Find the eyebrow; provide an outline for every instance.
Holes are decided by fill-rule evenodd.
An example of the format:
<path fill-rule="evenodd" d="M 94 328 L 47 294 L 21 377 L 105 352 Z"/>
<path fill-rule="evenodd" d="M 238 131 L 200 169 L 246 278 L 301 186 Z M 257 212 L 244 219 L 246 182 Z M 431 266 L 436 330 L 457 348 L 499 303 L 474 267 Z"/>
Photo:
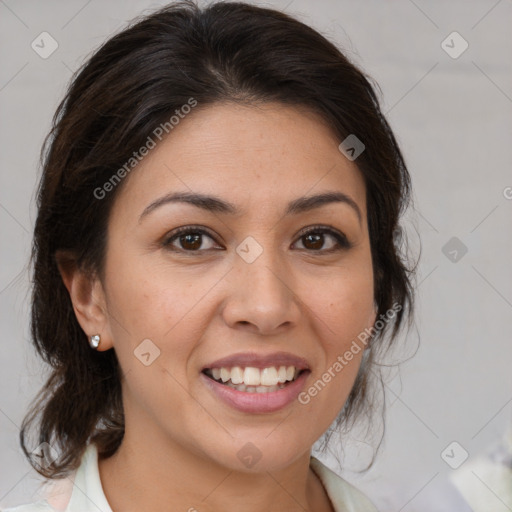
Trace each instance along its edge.
<path fill-rule="evenodd" d="M 147 206 L 139 217 L 139 224 L 143 218 L 156 209 L 165 204 L 172 203 L 187 203 L 209 212 L 234 215 L 238 215 L 243 212 L 233 204 L 214 196 L 205 195 L 200 193 L 182 192 L 175 193 L 170 193 L 156 200 Z M 285 212 L 285 216 L 293 214 L 297 214 L 309 211 L 331 203 L 343 203 L 348 205 L 354 210 L 358 217 L 360 224 L 362 221 L 362 214 L 360 209 L 356 202 L 349 196 L 340 192 L 327 192 L 316 195 L 300 197 L 292 201 L 288 204 Z"/>

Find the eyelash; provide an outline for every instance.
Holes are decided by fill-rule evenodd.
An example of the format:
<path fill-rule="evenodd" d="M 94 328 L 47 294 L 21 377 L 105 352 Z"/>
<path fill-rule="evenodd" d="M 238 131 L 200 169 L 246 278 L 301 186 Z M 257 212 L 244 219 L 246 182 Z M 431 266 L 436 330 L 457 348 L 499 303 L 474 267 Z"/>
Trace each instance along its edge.
<path fill-rule="evenodd" d="M 325 225 L 314 225 L 299 233 L 297 241 L 310 234 L 326 234 L 330 235 L 336 240 L 337 244 L 334 248 L 326 250 L 321 249 L 317 250 L 311 249 L 301 249 L 311 253 L 328 254 L 343 250 L 347 250 L 352 248 L 353 244 L 349 241 L 345 235 Z M 178 228 L 171 233 L 162 243 L 163 247 L 173 252 L 179 252 L 188 254 L 195 253 L 199 253 L 212 250 L 220 250 L 218 249 L 203 249 L 191 250 L 176 248 L 171 247 L 173 241 L 186 234 L 196 234 L 205 235 L 209 237 L 216 243 L 214 236 L 204 229 L 198 226 L 186 226 Z"/>

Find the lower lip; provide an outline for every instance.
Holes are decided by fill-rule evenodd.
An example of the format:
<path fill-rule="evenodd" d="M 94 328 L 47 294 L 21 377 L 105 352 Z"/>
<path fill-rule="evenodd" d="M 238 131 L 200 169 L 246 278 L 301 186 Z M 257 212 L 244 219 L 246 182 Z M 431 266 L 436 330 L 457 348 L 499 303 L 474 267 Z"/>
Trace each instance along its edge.
<path fill-rule="evenodd" d="M 296 380 L 287 385 L 283 388 L 273 392 L 261 393 L 254 392 L 254 393 L 239 391 L 223 384 L 221 384 L 201 373 L 201 377 L 206 385 L 211 389 L 218 398 L 228 405 L 242 412 L 255 413 L 261 413 L 274 412 L 284 408 L 295 400 L 303 388 L 310 371 L 303 371 Z"/>

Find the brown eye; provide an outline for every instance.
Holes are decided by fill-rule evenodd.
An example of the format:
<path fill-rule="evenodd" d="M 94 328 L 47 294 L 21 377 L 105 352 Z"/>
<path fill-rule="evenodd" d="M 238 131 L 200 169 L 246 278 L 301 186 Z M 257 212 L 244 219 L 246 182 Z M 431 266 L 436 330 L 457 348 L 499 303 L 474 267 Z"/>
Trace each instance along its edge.
<path fill-rule="evenodd" d="M 177 229 L 170 234 L 162 244 L 165 248 L 174 252 L 191 253 L 195 252 L 199 253 L 211 250 L 222 250 L 223 248 L 215 245 L 215 240 L 210 234 L 203 229 L 190 226 Z M 298 248 L 311 252 L 316 252 L 320 254 L 333 252 L 351 248 L 352 244 L 348 240 L 345 235 L 340 232 L 320 226 L 311 228 L 300 235 L 298 240 L 302 243 L 303 247 Z"/>
<path fill-rule="evenodd" d="M 301 234 L 299 238 L 302 242 L 303 246 L 305 250 L 323 253 L 326 252 L 332 252 L 344 249 L 348 249 L 352 246 L 344 234 L 321 226 L 311 228 L 306 232 Z M 325 246 L 327 240 L 328 247 Z"/>
<path fill-rule="evenodd" d="M 167 249 L 178 252 L 202 252 L 208 250 L 215 249 L 215 242 L 212 236 L 202 229 L 191 227 L 182 227 L 184 228 L 179 228 L 169 235 L 162 245 Z M 205 238 L 211 241 L 208 247 Z"/>
<path fill-rule="evenodd" d="M 184 235 L 180 235 L 178 239 L 180 242 L 182 248 L 189 250 L 195 250 L 200 248 L 202 243 L 202 234 L 186 234 Z"/>
<path fill-rule="evenodd" d="M 324 234 L 315 233 L 314 234 L 310 234 L 303 236 L 304 242 L 305 240 L 304 246 L 308 249 L 312 249 L 317 250 L 321 249 L 324 243 Z"/>

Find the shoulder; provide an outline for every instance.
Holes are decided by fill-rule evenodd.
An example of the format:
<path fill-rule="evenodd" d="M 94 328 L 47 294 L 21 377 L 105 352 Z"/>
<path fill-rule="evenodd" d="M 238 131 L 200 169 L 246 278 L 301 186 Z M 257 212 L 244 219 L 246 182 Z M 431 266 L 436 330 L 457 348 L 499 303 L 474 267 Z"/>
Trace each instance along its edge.
<path fill-rule="evenodd" d="M 65 477 L 53 479 L 47 479 L 42 483 L 38 489 L 37 495 L 32 497 L 35 501 L 5 508 L 0 503 L 0 512 L 61 512 L 73 510 L 77 510 L 83 512 L 87 509 L 79 505 L 79 507 L 68 508 L 68 504 L 72 496 L 75 494 L 74 485 L 77 473 L 83 473 L 84 469 L 84 456 L 78 470 L 73 471 Z M 90 449 L 85 452 L 90 453 L 92 449 Z"/>
<path fill-rule="evenodd" d="M 376 507 L 373 504 L 363 493 L 350 483 L 341 477 L 325 465 L 319 460 L 314 457 L 310 457 L 310 463 L 312 468 L 321 480 L 332 503 L 336 512 L 340 511 L 347 512 L 378 512 Z"/>
<path fill-rule="evenodd" d="M 33 503 L 21 505 L 9 508 L 0 508 L 0 512 L 55 512 L 55 509 L 50 506 L 46 500 L 42 500 Z"/>

